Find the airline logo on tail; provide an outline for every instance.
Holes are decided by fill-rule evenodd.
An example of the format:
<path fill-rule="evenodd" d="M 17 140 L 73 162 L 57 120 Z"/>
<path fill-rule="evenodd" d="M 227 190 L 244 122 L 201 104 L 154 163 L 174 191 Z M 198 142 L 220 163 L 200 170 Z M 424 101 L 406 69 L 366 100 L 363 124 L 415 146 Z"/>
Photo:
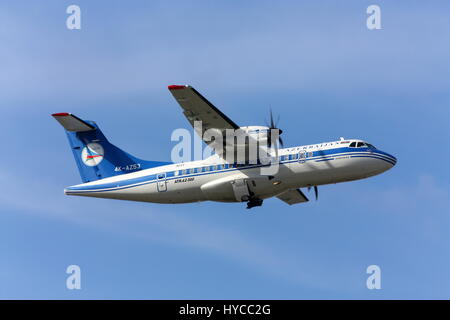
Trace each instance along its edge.
<path fill-rule="evenodd" d="M 96 143 L 90 143 L 85 147 L 83 149 L 81 155 L 82 160 L 85 165 L 90 166 L 95 166 L 99 164 L 103 160 L 104 156 L 104 150 L 102 146 L 100 144 Z"/>

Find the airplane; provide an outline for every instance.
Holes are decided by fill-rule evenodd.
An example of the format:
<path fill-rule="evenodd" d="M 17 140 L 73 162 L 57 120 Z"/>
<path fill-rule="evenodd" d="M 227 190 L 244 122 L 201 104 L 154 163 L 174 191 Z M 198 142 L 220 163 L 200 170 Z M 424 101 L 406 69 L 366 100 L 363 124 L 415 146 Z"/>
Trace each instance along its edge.
<path fill-rule="evenodd" d="M 205 201 L 230 202 L 245 202 L 248 209 L 262 205 L 264 199 L 275 197 L 289 205 L 310 201 L 300 188 L 314 189 L 315 198 L 318 199 L 318 186 L 362 179 L 380 174 L 395 166 L 397 159 L 393 156 L 360 139 L 344 139 L 328 142 L 284 148 L 276 147 L 276 153 L 270 153 L 278 166 L 275 174 L 263 175 L 261 169 L 268 165 L 260 161 L 230 162 L 222 153 L 214 154 L 206 159 L 179 163 L 142 160 L 131 155 L 110 143 L 95 122 L 81 119 L 70 113 L 56 113 L 51 114 L 65 129 L 83 183 L 65 188 L 64 193 L 68 195 L 171 204 Z M 217 108 L 190 85 L 169 85 L 168 89 L 182 108 L 185 116 L 193 127 L 196 120 L 203 122 L 203 134 L 208 128 L 222 133 L 226 130 L 240 130 L 249 135 L 257 135 L 256 139 L 269 140 L 272 130 L 282 133 L 277 127 L 270 112 L 270 124 L 266 126 L 254 126 L 240 127 Z M 284 144 L 279 136 L 275 143 Z M 211 140 L 202 139 L 211 147 Z"/>

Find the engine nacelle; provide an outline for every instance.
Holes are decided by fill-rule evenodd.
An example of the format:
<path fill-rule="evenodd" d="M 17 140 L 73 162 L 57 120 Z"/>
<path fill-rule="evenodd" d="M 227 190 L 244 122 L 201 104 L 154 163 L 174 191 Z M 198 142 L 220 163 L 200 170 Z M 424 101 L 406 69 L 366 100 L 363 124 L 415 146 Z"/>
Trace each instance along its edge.
<path fill-rule="evenodd" d="M 223 132 L 212 132 L 213 139 L 206 139 L 213 142 L 208 145 L 215 150 L 215 153 L 226 159 L 229 162 L 246 163 L 250 161 L 262 158 L 268 155 L 263 151 L 268 144 L 269 144 L 270 128 L 265 126 L 245 126 L 235 130 L 226 130 Z M 272 139 L 277 139 L 277 138 L 272 131 Z M 264 149 L 259 148 L 264 146 Z"/>
<path fill-rule="evenodd" d="M 269 127 L 261 126 L 246 126 L 244 127 L 240 127 L 240 129 L 236 130 L 236 134 L 235 134 L 237 142 L 236 146 L 244 146 L 248 144 L 248 139 L 245 138 L 249 137 L 254 141 L 258 141 L 258 143 L 263 144 L 267 144 L 268 133 L 270 129 Z"/>

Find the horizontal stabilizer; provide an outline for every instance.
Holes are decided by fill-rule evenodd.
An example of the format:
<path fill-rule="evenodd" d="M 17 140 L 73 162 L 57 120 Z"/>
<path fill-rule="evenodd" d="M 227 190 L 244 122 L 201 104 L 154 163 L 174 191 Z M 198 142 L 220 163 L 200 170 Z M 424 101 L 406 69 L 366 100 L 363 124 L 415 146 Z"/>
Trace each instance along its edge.
<path fill-rule="evenodd" d="M 52 115 L 64 128 L 69 141 L 70 146 L 76 162 L 83 182 L 88 182 L 147 169 L 170 164 L 170 162 L 166 162 L 143 160 L 133 156 L 114 145 L 109 142 L 95 121 L 83 120 L 72 114 L 68 113 L 57 113 Z"/>
<path fill-rule="evenodd" d="M 75 132 L 82 132 L 89 131 L 97 129 L 96 128 L 83 120 L 72 114 L 68 113 L 56 113 L 51 115 L 68 131 Z"/>
<path fill-rule="evenodd" d="M 290 205 L 309 201 L 308 199 L 303 193 L 300 189 L 295 189 L 293 190 L 289 190 L 282 193 L 277 196 L 277 198 L 281 200 Z"/>

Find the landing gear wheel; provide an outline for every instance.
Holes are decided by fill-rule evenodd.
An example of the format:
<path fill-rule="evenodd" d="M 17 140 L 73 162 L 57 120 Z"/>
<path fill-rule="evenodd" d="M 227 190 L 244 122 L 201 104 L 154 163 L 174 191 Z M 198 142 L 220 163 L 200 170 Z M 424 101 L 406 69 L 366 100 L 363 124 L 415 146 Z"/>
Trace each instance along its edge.
<path fill-rule="evenodd" d="M 261 206 L 263 202 L 263 200 L 261 199 L 251 199 L 251 200 L 247 202 L 247 209 L 250 209 L 254 207 Z"/>

